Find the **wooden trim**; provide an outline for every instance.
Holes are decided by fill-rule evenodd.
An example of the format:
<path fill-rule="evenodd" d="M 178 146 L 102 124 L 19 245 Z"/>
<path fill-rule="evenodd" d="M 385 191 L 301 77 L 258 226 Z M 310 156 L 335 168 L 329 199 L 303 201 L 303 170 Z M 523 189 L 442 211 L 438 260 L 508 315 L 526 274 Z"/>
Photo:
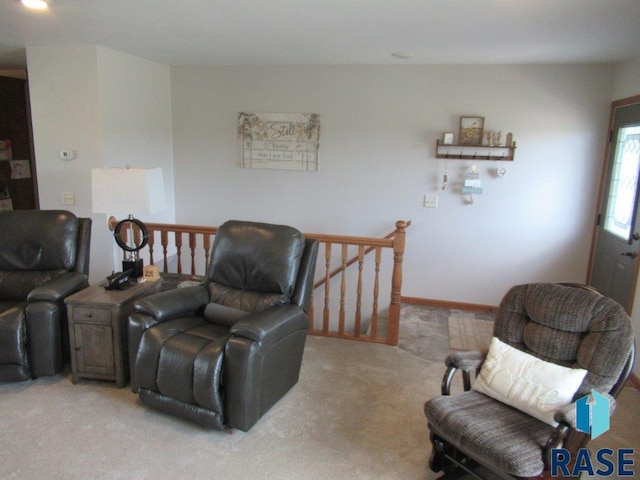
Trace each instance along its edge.
<path fill-rule="evenodd" d="M 215 235 L 217 233 L 218 227 L 202 226 L 179 224 L 170 224 L 158 223 L 146 222 L 145 224 L 149 230 L 175 232 L 175 231 L 180 232 L 188 233 L 205 234 Z"/>
<path fill-rule="evenodd" d="M 640 391 L 640 379 L 633 373 L 632 372 L 628 379 L 628 383 L 632 386 L 637 390 Z"/>
<path fill-rule="evenodd" d="M 640 95 L 637 95 L 633 96 L 617 100 L 611 103 L 613 108 L 617 108 L 634 104 L 639 103 L 640 103 Z"/>
<path fill-rule="evenodd" d="M 387 339 L 384 337 L 375 337 L 368 335 L 364 334 L 358 335 L 353 333 L 349 333 L 343 332 L 343 333 L 314 329 L 307 332 L 311 335 L 327 337 L 331 338 L 335 338 L 365 342 L 372 343 L 385 344 L 389 344 Z"/>
<path fill-rule="evenodd" d="M 401 299 L 402 303 L 413 305 L 428 306 L 442 308 L 446 308 L 463 310 L 478 311 L 490 314 L 496 314 L 498 310 L 497 306 L 448 301 L 415 297 L 407 297 L 403 296 Z"/>

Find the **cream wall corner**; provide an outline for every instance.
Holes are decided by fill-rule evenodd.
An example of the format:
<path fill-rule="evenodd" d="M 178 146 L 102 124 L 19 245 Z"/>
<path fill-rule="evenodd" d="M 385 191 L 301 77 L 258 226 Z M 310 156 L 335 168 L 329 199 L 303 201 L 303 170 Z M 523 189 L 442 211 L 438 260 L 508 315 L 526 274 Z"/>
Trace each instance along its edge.
<path fill-rule="evenodd" d="M 91 283 L 99 281 L 118 266 L 120 254 L 106 225 L 106 215 L 91 213 L 90 168 L 126 165 L 137 166 L 163 166 L 168 202 L 168 211 L 147 218 L 158 221 L 174 222 L 173 181 L 170 87 L 170 72 L 169 67 L 96 46 L 65 46 L 61 47 L 27 47 L 27 60 L 40 204 L 41 209 L 67 209 L 79 216 L 93 217 L 91 256 Z M 62 205 L 62 192 L 74 192 L 75 206 Z M 58 153 L 62 149 L 74 151 L 74 160 L 61 160 Z"/>

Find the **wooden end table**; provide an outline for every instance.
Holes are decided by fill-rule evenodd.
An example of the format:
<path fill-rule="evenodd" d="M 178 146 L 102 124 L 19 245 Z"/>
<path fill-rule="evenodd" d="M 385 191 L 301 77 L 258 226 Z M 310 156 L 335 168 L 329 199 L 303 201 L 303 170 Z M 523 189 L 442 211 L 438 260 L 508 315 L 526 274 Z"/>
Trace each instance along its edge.
<path fill-rule="evenodd" d="M 66 298 L 70 343 L 72 371 L 72 380 L 75 385 L 81 378 L 89 378 L 115 381 L 117 386 L 121 388 L 125 386 L 128 378 L 129 369 L 127 340 L 128 336 L 128 317 L 134 311 L 133 304 L 136 299 L 160 291 L 162 280 L 137 283 L 124 290 L 106 290 L 103 286 L 97 285 L 91 286 Z"/>

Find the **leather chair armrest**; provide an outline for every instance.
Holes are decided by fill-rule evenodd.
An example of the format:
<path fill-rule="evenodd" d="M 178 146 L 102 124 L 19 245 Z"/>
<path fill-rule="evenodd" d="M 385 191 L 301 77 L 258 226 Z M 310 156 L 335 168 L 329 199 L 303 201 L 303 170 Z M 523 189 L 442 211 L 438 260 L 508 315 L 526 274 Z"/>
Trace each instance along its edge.
<path fill-rule="evenodd" d="M 37 287 L 30 292 L 27 298 L 28 303 L 39 301 L 58 303 L 67 296 L 88 286 L 88 280 L 87 275 L 76 272 L 70 272 L 59 276 Z"/>
<path fill-rule="evenodd" d="M 150 295 L 138 300 L 134 303 L 134 307 L 137 312 L 152 316 L 155 320 L 159 322 L 184 315 L 194 315 L 201 314 L 204 308 L 209 301 L 209 294 L 207 290 L 204 286 L 198 285 L 170 290 Z"/>
<path fill-rule="evenodd" d="M 128 336 L 127 340 L 128 346 L 129 365 L 131 386 L 133 392 L 138 393 L 138 388 L 135 382 L 135 364 L 137 355 L 141 341 L 142 336 L 145 330 L 157 324 L 158 322 L 155 318 L 149 315 L 140 313 L 135 313 L 129 316 L 128 331 Z"/>
<path fill-rule="evenodd" d="M 263 343 L 268 342 L 282 338 L 291 333 L 308 327 L 308 317 L 300 307 L 294 304 L 274 306 L 264 311 L 242 317 L 230 330 L 231 334 L 249 339 L 259 343 Z"/>
<path fill-rule="evenodd" d="M 279 399 L 298 381 L 308 324 L 308 317 L 297 304 L 290 304 L 272 307 L 256 314 L 249 314 L 238 321 L 230 330 L 231 336 L 226 346 L 224 362 L 225 402 L 227 409 L 225 415 L 227 425 L 246 431 Z"/>

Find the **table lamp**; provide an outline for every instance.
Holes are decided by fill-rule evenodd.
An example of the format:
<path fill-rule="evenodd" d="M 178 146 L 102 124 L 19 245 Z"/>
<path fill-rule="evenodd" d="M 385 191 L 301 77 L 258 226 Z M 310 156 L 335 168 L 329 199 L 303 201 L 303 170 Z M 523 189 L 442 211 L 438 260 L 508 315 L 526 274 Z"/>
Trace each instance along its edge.
<path fill-rule="evenodd" d="M 163 177 L 161 168 L 122 168 L 92 168 L 92 209 L 94 213 L 121 214 L 128 214 L 127 218 L 115 224 L 114 231 L 114 236 L 117 243 L 126 253 L 123 262 L 123 271 L 131 270 L 131 278 L 142 277 L 143 261 L 137 253 L 147 244 L 148 232 L 144 223 L 134 217 L 133 214 L 150 214 L 160 212 L 166 208 Z M 133 228 L 138 228 L 141 235 L 141 240 L 138 244 Z"/>

